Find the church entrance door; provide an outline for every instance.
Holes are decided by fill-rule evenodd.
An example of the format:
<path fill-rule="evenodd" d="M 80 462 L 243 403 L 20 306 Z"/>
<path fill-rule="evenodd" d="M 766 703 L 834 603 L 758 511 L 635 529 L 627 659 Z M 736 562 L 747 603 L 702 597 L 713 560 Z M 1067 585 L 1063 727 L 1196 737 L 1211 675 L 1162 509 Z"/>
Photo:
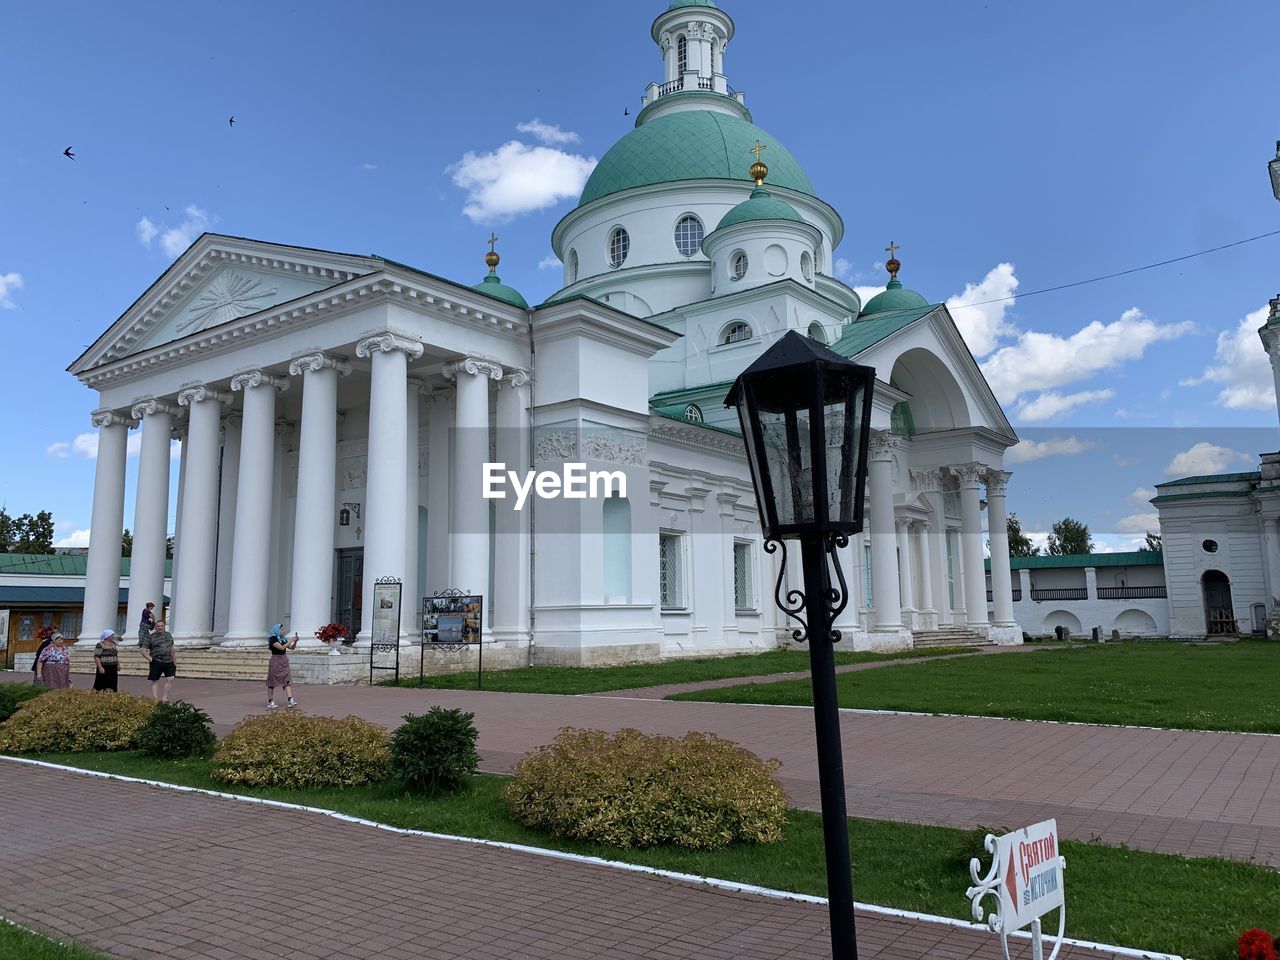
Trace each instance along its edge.
<path fill-rule="evenodd" d="M 1239 633 L 1234 613 L 1229 579 L 1222 571 L 1210 570 L 1205 573 L 1202 580 L 1206 618 L 1206 630 L 1209 635 L 1234 634 Z"/>
<path fill-rule="evenodd" d="M 363 573 L 363 548 L 339 549 L 336 554 L 336 579 L 337 621 L 349 630 L 352 638 L 358 634 L 361 624 Z"/>

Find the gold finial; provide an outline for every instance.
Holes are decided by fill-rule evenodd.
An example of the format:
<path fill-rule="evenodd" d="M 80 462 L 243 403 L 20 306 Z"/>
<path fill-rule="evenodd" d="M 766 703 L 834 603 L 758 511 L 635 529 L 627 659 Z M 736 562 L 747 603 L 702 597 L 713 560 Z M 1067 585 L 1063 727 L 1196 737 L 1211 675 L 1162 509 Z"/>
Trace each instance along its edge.
<path fill-rule="evenodd" d="M 762 162 L 761 155 L 767 146 L 761 144 L 758 138 L 754 146 L 750 147 L 748 152 L 755 154 L 755 163 L 750 167 L 749 174 L 754 181 L 757 187 L 763 186 L 764 181 L 768 173 L 768 166 Z"/>
<path fill-rule="evenodd" d="M 491 236 L 488 241 L 490 245 L 490 250 L 485 257 L 485 262 L 488 266 L 491 273 L 495 272 L 496 268 L 500 261 L 500 256 L 496 253 L 495 246 L 499 238 L 491 232 Z"/>
<path fill-rule="evenodd" d="M 891 254 L 885 265 L 892 279 L 896 279 L 899 270 L 901 265 L 899 260 L 895 256 L 896 252 L 900 247 L 891 241 L 889 246 L 884 249 Z"/>

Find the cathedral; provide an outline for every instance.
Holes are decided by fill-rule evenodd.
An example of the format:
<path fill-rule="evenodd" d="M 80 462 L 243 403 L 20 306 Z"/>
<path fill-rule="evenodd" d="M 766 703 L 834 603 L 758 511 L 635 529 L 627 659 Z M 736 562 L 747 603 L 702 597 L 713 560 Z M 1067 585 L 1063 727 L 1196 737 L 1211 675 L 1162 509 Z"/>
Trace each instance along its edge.
<path fill-rule="evenodd" d="M 374 635 L 376 581 L 403 584 L 402 644 L 418 643 L 423 598 L 451 588 L 479 597 L 484 643 L 509 664 L 594 664 L 772 648 L 790 634 L 774 603 L 778 557 L 764 550 L 742 439 L 724 399 L 736 375 L 786 332 L 795 330 L 876 371 L 866 530 L 843 550 L 851 600 L 839 623 L 848 649 L 893 649 L 938 639 L 1020 643 L 1006 563 L 984 576 L 984 506 L 992 554 L 1007 556 L 1004 451 L 1018 440 L 945 307 L 904 286 L 891 248 L 888 289 L 867 301 L 833 276 L 834 253 L 845 238 L 842 216 L 819 196 L 798 158 L 759 125 L 727 76 L 736 23 L 711 0 L 674 0 L 651 24 L 661 72 L 647 87 L 634 127 L 601 158 L 575 207 L 553 228 L 552 246 L 563 265 L 563 287 L 535 306 L 499 278 L 496 249 L 479 283 L 453 281 L 389 259 L 209 233 L 196 240 L 69 368 L 98 397 L 92 416 L 99 438 L 81 638 L 115 627 L 129 432 L 141 429 L 127 623 L 137 624 L 144 602 L 164 595 L 168 508 L 177 510 L 169 627 L 181 646 L 219 649 L 261 644 L 270 624 L 282 621 L 309 646 L 318 627 L 342 622 L 364 647 Z M 624 480 L 599 497 L 504 499 L 486 497 L 486 464 L 522 475 L 579 464 Z M 181 440 L 179 482 L 169 489 L 171 438 Z"/>

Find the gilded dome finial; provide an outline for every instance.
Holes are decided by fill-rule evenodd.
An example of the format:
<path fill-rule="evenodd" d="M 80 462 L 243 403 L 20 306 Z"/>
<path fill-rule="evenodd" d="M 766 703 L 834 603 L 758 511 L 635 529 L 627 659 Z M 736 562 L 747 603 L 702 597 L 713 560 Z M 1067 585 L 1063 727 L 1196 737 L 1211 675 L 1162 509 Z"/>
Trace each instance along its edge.
<path fill-rule="evenodd" d="M 900 261 L 895 257 L 896 251 L 900 247 L 891 241 L 889 246 L 884 249 L 891 254 L 885 265 L 887 270 L 890 274 L 892 279 L 896 280 L 898 272 L 901 266 Z"/>
<path fill-rule="evenodd" d="M 755 163 L 750 167 L 749 174 L 754 181 L 757 187 L 762 187 L 768 174 L 768 166 L 762 162 L 761 155 L 767 146 L 761 144 L 757 138 L 755 145 L 749 148 L 748 152 L 755 154 Z"/>
<path fill-rule="evenodd" d="M 495 245 L 499 238 L 491 232 L 491 236 L 488 241 L 490 245 L 490 250 L 485 256 L 485 263 L 489 268 L 491 273 L 496 273 L 496 268 L 500 261 L 500 255 L 496 254 Z"/>

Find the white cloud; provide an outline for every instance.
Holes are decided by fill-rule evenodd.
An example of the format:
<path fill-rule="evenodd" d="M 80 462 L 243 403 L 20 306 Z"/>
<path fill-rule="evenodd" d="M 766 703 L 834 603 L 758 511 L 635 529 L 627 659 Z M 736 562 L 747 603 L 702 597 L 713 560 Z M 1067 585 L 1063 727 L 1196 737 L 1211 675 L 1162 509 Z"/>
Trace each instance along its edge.
<path fill-rule="evenodd" d="M 557 269 L 562 267 L 561 261 L 553 254 L 547 254 L 537 265 L 538 269 Z"/>
<path fill-rule="evenodd" d="M 1113 532 L 1118 533 L 1144 535 L 1149 531 L 1155 533 L 1159 533 L 1159 514 L 1155 512 L 1133 514 L 1122 518 L 1115 523 Z"/>
<path fill-rule="evenodd" d="M 87 432 L 78 435 L 70 442 L 61 441 L 50 444 L 46 449 L 46 455 L 56 459 L 68 459 L 72 454 L 92 460 L 97 458 L 99 434 L 95 432 Z M 135 432 L 128 435 L 126 452 L 128 457 L 135 456 L 140 452 L 142 436 L 140 432 Z"/>
<path fill-rule="evenodd" d="M 363 163 L 361 168 L 366 171 L 370 171 L 378 169 L 378 165 L 376 164 L 366 162 Z"/>
<path fill-rule="evenodd" d="M 1006 314 L 1015 302 L 1012 298 L 1019 284 L 1013 264 L 1005 262 L 997 265 L 977 284 L 967 283 L 964 291 L 949 298 L 946 305 L 974 357 L 983 357 L 995 350 L 1001 337 L 1015 334 L 1016 330 L 1006 321 Z"/>
<path fill-rule="evenodd" d="M 66 536 L 54 541 L 54 546 L 61 548 L 84 548 L 89 546 L 90 534 L 90 530 L 86 529 L 76 530 Z"/>
<path fill-rule="evenodd" d="M 1094 443 L 1090 441 L 1083 441 L 1075 436 L 1053 438 L 1043 441 L 1022 440 L 1006 450 L 1004 457 L 1005 463 L 1031 462 L 1053 456 L 1077 455 L 1094 447 Z"/>
<path fill-rule="evenodd" d="M 1116 391 L 1109 389 L 1064 394 L 1054 391 L 1048 391 L 1040 394 L 1033 399 L 1022 402 L 1017 411 L 1018 418 L 1030 422 L 1038 422 L 1067 414 L 1076 407 L 1086 404 L 1106 401 L 1114 398 Z"/>
<path fill-rule="evenodd" d="M 1032 331 L 1021 334 L 1016 343 L 999 349 L 982 366 L 982 370 L 997 397 L 1003 403 L 1012 403 L 1025 393 L 1050 389 L 1086 379 L 1102 371 L 1141 357 L 1148 346 L 1161 341 L 1172 340 L 1193 332 L 1195 326 L 1189 322 L 1162 324 L 1145 316 L 1137 307 L 1124 312 L 1120 319 L 1108 324 L 1095 321 L 1068 337 Z"/>
<path fill-rule="evenodd" d="M 74 529 L 74 523 L 71 521 L 64 521 L 55 521 L 55 532 L 60 533 L 66 532 Z"/>
<path fill-rule="evenodd" d="M 15 272 L 0 274 L 0 309 L 14 309 L 18 307 L 9 296 L 10 290 L 17 290 L 23 287 L 23 276 Z"/>
<path fill-rule="evenodd" d="M 1254 459 L 1251 455 L 1225 447 L 1202 441 L 1188 449 L 1175 455 L 1165 470 L 1165 476 L 1173 478 L 1206 475 L 1225 472 L 1232 465 L 1251 465 Z"/>
<path fill-rule="evenodd" d="M 67 442 L 55 442 L 47 447 L 46 452 L 47 455 L 56 459 L 65 459 L 69 458 L 71 445 Z"/>
<path fill-rule="evenodd" d="M 1158 494 L 1154 489 L 1149 487 L 1139 486 L 1131 493 L 1126 497 L 1126 501 L 1137 504 L 1146 504 Z"/>
<path fill-rule="evenodd" d="M 169 258 L 175 258 L 185 251 L 198 236 L 207 230 L 217 221 L 217 217 L 192 204 L 184 209 L 184 220 L 176 226 L 171 227 L 162 222 L 158 223 L 145 216 L 138 221 L 135 227 L 137 238 L 143 246 L 149 248 L 158 235 L 161 249 Z"/>
<path fill-rule="evenodd" d="M 557 145 L 581 142 L 581 138 L 576 132 L 563 130 L 557 125 L 545 123 L 535 118 L 534 120 L 518 124 L 516 128 L 518 132 L 530 134 L 543 144 L 550 145 Z"/>
<path fill-rule="evenodd" d="M 1202 377 L 1181 381 L 1180 386 L 1193 386 L 1206 382 L 1218 383 L 1223 385 L 1216 399 L 1218 405 L 1231 409 L 1274 409 L 1276 402 L 1274 379 L 1267 354 L 1257 331 L 1267 319 L 1269 308 L 1265 306 L 1246 315 L 1233 330 L 1222 331 L 1217 339 L 1214 365 L 1206 368 Z"/>
<path fill-rule="evenodd" d="M 533 146 L 517 141 L 510 141 L 491 153 L 469 153 L 448 168 L 454 184 L 468 193 L 463 213 L 475 223 L 502 222 L 519 215 L 544 209 L 562 200 L 579 196 L 597 161 L 546 146 Z"/>

